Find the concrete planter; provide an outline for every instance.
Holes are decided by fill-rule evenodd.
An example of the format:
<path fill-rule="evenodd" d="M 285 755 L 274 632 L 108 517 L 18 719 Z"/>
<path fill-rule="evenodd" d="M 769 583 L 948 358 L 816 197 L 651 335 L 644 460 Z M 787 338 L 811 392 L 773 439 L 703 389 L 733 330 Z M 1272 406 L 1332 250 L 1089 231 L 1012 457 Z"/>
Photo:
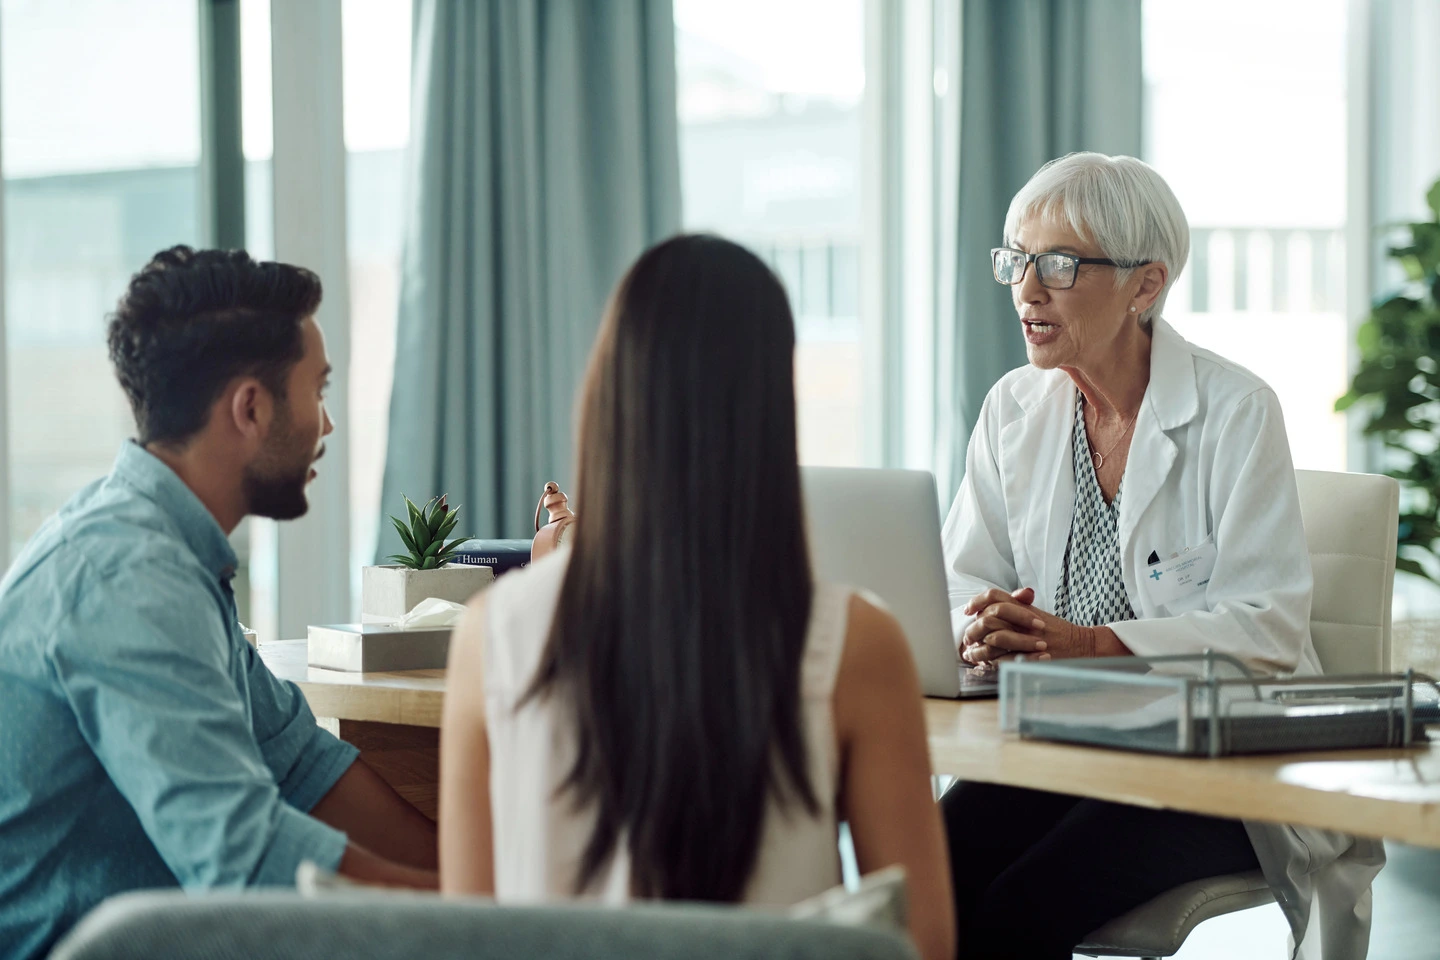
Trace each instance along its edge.
<path fill-rule="evenodd" d="M 423 600 L 432 597 L 463 604 L 494 580 L 494 570 L 484 566 L 450 564 L 434 570 L 420 571 L 397 565 L 368 566 L 363 568 L 362 583 L 362 623 L 390 622 L 405 615 Z"/>

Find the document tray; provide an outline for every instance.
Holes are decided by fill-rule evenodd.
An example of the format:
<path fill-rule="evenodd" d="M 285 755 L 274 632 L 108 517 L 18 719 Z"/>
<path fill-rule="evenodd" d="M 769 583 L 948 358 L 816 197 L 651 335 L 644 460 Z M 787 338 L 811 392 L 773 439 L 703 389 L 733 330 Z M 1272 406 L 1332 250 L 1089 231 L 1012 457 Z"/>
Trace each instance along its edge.
<path fill-rule="evenodd" d="M 1174 755 L 1212 756 L 1407 746 L 1424 738 L 1424 724 L 1440 722 L 1440 690 L 1431 679 L 1412 673 L 1280 679 L 1253 673 L 1232 657 L 1212 654 L 1180 656 L 1111 658 L 1083 661 L 1023 661 L 1001 666 L 1000 685 L 1002 729 L 1024 737 Z"/>

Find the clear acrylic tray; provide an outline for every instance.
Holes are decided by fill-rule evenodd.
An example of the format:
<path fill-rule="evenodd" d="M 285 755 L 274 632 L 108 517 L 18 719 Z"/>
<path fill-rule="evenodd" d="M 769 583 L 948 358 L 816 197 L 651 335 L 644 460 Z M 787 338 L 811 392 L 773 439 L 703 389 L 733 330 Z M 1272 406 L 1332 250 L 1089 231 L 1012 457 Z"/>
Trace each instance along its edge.
<path fill-rule="evenodd" d="M 1406 746 L 1425 739 L 1424 725 L 1440 722 L 1440 689 L 1432 679 L 1416 673 L 1309 677 L 1282 679 L 1253 673 L 1235 658 L 1221 654 L 1209 654 L 1060 661 L 1021 661 L 1002 665 L 999 681 L 1002 729 L 1026 737 L 1166 754 L 1206 756 Z"/>

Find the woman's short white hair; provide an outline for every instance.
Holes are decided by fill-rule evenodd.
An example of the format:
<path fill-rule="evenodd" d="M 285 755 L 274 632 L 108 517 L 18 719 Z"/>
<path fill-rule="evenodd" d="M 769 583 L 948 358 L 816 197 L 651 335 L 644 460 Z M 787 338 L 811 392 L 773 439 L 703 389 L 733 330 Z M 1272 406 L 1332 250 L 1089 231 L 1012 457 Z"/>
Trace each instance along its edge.
<path fill-rule="evenodd" d="M 1038 216 L 1042 221 L 1068 224 L 1077 234 L 1098 246 L 1104 256 L 1124 265 L 1147 261 L 1164 263 L 1168 269 L 1166 287 L 1139 319 L 1146 328 L 1161 314 L 1165 300 L 1187 261 L 1190 243 L 1189 226 L 1183 210 L 1168 184 L 1153 168 L 1136 158 L 1079 151 L 1049 162 L 1040 168 L 1012 200 L 1006 216 L 1003 235 L 1011 243 L 1023 223 Z M 1116 269 L 1116 286 L 1127 281 L 1133 270 Z"/>

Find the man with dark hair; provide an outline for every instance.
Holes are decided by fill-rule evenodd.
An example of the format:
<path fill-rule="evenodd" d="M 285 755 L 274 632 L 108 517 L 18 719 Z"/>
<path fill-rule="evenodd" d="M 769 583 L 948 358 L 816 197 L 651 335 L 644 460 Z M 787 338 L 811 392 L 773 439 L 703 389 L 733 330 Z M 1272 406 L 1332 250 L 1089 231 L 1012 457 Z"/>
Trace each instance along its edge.
<path fill-rule="evenodd" d="M 252 260 L 246 253 L 173 248 L 159 254 L 132 280 L 108 326 L 109 353 L 137 420 L 138 441 L 125 443 L 110 474 L 78 494 L 37 532 L 0 584 L 0 959 L 40 957 L 88 909 L 109 895 L 136 888 L 180 885 L 188 889 L 290 884 L 302 859 L 370 883 L 434 887 L 437 854 L 434 826 L 357 758 L 355 749 L 319 729 L 297 686 L 276 680 L 240 635 L 230 582 L 237 563 L 227 537 L 247 514 L 290 520 L 307 511 L 307 488 L 333 426 L 324 407 L 330 365 L 314 314 L 322 298 L 319 278 L 300 267 Z"/>

